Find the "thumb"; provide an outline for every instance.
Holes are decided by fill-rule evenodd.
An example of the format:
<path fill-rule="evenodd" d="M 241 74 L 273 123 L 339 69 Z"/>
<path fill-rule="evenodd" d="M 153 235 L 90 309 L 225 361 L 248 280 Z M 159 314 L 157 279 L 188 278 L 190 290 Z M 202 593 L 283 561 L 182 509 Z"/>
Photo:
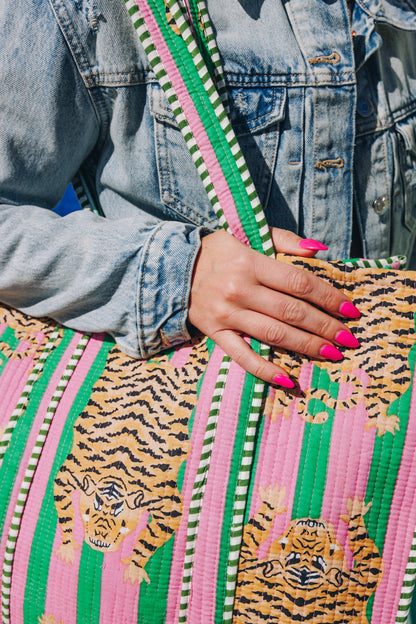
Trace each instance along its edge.
<path fill-rule="evenodd" d="M 273 227 L 271 229 L 271 235 L 276 252 L 286 253 L 306 257 L 313 257 L 318 251 L 327 250 L 327 247 L 319 241 L 312 239 L 305 239 L 290 231 Z"/>

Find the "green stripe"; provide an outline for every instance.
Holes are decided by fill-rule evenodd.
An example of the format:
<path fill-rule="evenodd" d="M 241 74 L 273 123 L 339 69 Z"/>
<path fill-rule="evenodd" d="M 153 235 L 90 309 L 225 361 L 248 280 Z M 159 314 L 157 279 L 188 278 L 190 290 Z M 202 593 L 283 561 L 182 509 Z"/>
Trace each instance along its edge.
<path fill-rule="evenodd" d="M 3 332 L 0 337 L 1 341 L 7 343 L 13 351 L 15 350 L 20 341 L 20 340 L 16 339 L 15 334 L 13 328 L 7 327 Z M 5 366 L 10 359 L 4 355 L 0 348 L 0 374 L 2 373 Z"/>
<path fill-rule="evenodd" d="M 142 582 L 140 589 L 139 606 L 137 624 L 165 624 L 166 620 L 167 603 L 170 575 L 170 571 L 174 542 L 174 537 L 167 542 L 154 553 L 145 567 L 151 583 Z"/>
<path fill-rule="evenodd" d="M 308 412 L 313 416 L 324 410 L 328 413 L 328 419 L 324 424 L 312 423 L 306 423 L 305 426 L 292 513 L 292 519 L 307 517 L 320 518 L 325 488 L 332 430 L 335 411 L 327 407 L 320 401 L 309 401 Z M 330 381 L 328 373 L 314 365 L 311 387 L 326 390 L 334 398 L 338 398 L 339 384 Z"/>
<path fill-rule="evenodd" d="M 45 391 L 55 370 L 59 363 L 63 353 L 74 335 L 73 330 L 65 330 L 64 335 L 59 345 L 49 354 L 40 377 L 35 383 L 25 410 L 18 420 L 4 457 L 0 471 L 0 483 L 2 484 L 0 490 L 0 526 L 4 526 L 4 523 L 16 477 L 25 451 L 35 417 Z"/>
<path fill-rule="evenodd" d="M 246 430 L 250 415 L 250 408 L 254 392 L 256 380 L 252 375 L 246 374 L 242 393 L 237 426 L 226 491 L 224 512 L 222 520 L 222 529 L 220 549 L 220 554 L 217 573 L 216 611 L 215 622 L 222 622 L 225 602 L 227 573 L 230 551 L 230 529 L 233 523 L 234 515 L 233 516 L 234 507 L 235 493 L 240 467 L 242 455 L 246 434 Z"/>
<path fill-rule="evenodd" d="M 53 496 L 54 479 L 72 447 L 73 437 L 73 426 L 75 421 L 88 402 L 94 384 L 101 375 L 107 360 L 108 352 L 115 344 L 110 341 L 105 341 L 90 369 L 75 399 L 67 418 L 66 423 L 56 453 L 40 512 L 30 555 L 26 584 L 24 606 L 24 622 L 38 622 L 39 617 L 45 612 L 46 590 L 48 582 L 50 560 L 52 556 L 57 556 L 52 553 L 52 548 L 58 521 Z"/>
<path fill-rule="evenodd" d="M 93 549 L 83 542 L 80 564 L 78 582 L 77 611 L 77 624 L 99 624 L 101 596 L 101 581 L 104 553 Z"/>
<path fill-rule="evenodd" d="M 409 418 L 416 354 L 416 343 L 410 350 L 408 359 L 411 372 L 411 382 L 409 387 L 402 396 L 395 400 L 389 407 L 387 413 L 389 415 L 398 415 L 400 422 L 400 429 L 393 434 L 386 433 L 380 437 L 376 436 L 374 446 L 372 461 L 370 469 L 366 494 L 366 503 L 372 501 L 372 505 L 366 516 L 366 524 L 370 538 L 374 541 L 382 556 L 390 511 L 391 504 L 399 472 Z M 374 594 L 367 603 L 367 617 L 371 622 L 371 617 L 374 599 Z"/>

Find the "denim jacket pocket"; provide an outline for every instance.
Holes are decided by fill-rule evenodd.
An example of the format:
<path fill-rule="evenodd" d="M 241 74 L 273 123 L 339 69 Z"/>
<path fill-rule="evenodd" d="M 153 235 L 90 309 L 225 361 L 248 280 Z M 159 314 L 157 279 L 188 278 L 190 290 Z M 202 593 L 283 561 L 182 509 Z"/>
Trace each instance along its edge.
<path fill-rule="evenodd" d="M 215 225 L 216 218 L 172 111 L 162 89 L 156 85 L 152 85 L 150 103 L 151 112 L 154 119 L 156 151 L 161 200 L 168 212 L 181 220 L 190 221 L 198 225 Z M 235 131 L 261 201 L 266 198 L 270 187 L 279 139 L 279 123 L 283 117 L 285 105 L 285 91 L 274 88 L 234 88 L 229 90 L 231 121 Z"/>
<path fill-rule="evenodd" d="M 416 30 L 416 0 L 356 0 L 371 17 L 375 18 L 376 22 L 386 24 L 404 30 Z"/>
<path fill-rule="evenodd" d="M 287 93 L 286 89 L 281 87 L 257 87 L 234 87 L 229 90 L 230 114 L 231 121 L 259 197 L 260 201 L 265 209 L 267 203 L 273 178 L 280 138 L 281 123 L 285 117 Z"/>
<path fill-rule="evenodd" d="M 400 183 L 398 193 L 402 195 L 403 207 L 404 223 L 409 230 L 414 231 L 416 228 L 416 111 L 413 115 L 395 124 L 395 132 L 397 144 L 397 159 L 398 169 L 400 173 Z"/>

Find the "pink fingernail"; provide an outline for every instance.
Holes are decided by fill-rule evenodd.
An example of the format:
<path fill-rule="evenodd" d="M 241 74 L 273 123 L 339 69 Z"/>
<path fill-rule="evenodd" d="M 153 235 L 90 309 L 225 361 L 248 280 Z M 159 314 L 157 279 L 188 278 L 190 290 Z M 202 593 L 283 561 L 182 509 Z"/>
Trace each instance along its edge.
<path fill-rule="evenodd" d="M 322 250 L 326 250 L 329 248 L 328 247 L 319 241 L 318 241 L 314 239 L 303 239 L 299 241 L 298 246 L 302 248 L 303 249 L 317 251 Z"/>
<path fill-rule="evenodd" d="M 320 355 L 325 358 L 333 361 L 337 361 L 343 359 L 343 356 L 341 352 L 333 346 L 331 345 L 324 345 L 320 350 Z"/>
<path fill-rule="evenodd" d="M 293 381 L 289 378 L 281 374 L 277 374 L 273 379 L 273 382 L 276 384 L 281 386 L 285 388 L 291 389 L 295 387 L 295 385 Z"/>
<path fill-rule="evenodd" d="M 345 302 L 340 306 L 339 310 L 342 315 L 347 317 L 350 318 L 359 318 L 361 315 L 360 311 L 350 302 Z"/>
<path fill-rule="evenodd" d="M 340 330 L 336 335 L 336 340 L 340 345 L 352 348 L 356 348 L 360 346 L 360 344 L 358 340 L 349 332 L 345 330 Z"/>

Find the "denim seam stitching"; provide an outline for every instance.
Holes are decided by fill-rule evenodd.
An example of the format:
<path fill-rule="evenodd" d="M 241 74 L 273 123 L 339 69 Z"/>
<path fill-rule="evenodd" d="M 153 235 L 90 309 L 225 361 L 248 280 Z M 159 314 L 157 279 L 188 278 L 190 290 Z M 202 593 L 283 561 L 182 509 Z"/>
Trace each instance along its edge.
<path fill-rule="evenodd" d="M 189 335 L 186 329 L 186 321 L 188 313 L 188 307 L 186 304 L 190 294 L 191 286 L 189 282 L 189 276 L 193 269 L 194 263 L 195 258 L 194 257 L 195 251 L 199 245 L 199 241 L 195 241 L 192 247 L 192 251 L 189 255 L 188 260 L 185 276 L 185 289 L 184 287 L 181 303 L 181 314 L 179 319 L 179 323 L 182 336 L 185 340 L 189 339 Z"/>
<path fill-rule="evenodd" d="M 79 69 L 83 80 L 85 83 L 86 78 L 83 74 L 86 66 L 91 73 L 93 72 L 84 48 L 65 5 L 62 1 L 60 4 L 61 8 L 65 13 L 67 18 L 67 25 L 65 25 L 60 15 L 58 7 L 58 0 L 50 0 L 51 5 L 54 7 L 54 11 L 56 18 L 60 25 L 61 30 Z M 79 51 L 76 51 L 74 46 L 71 42 L 76 41 Z M 84 60 L 82 63 L 81 55 Z"/>
<path fill-rule="evenodd" d="M 143 320 L 144 319 L 143 300 L 144 283 L 145 281 L 146 267 L 150 253 L 150 249 L 158 231 L 163 227 L 163 223 L 161 223 L 155 228 L 146 245 L 146 248 L 143 255 L 142 269 L 142 273 L 137 300 L 137 311 L 139 315 L 137 319 L 137 326 L 140 331 L 139 345 L 139 350 L 141 358 L 147 358 L 149 355 L 145 342 L 145 328 Z"/>

